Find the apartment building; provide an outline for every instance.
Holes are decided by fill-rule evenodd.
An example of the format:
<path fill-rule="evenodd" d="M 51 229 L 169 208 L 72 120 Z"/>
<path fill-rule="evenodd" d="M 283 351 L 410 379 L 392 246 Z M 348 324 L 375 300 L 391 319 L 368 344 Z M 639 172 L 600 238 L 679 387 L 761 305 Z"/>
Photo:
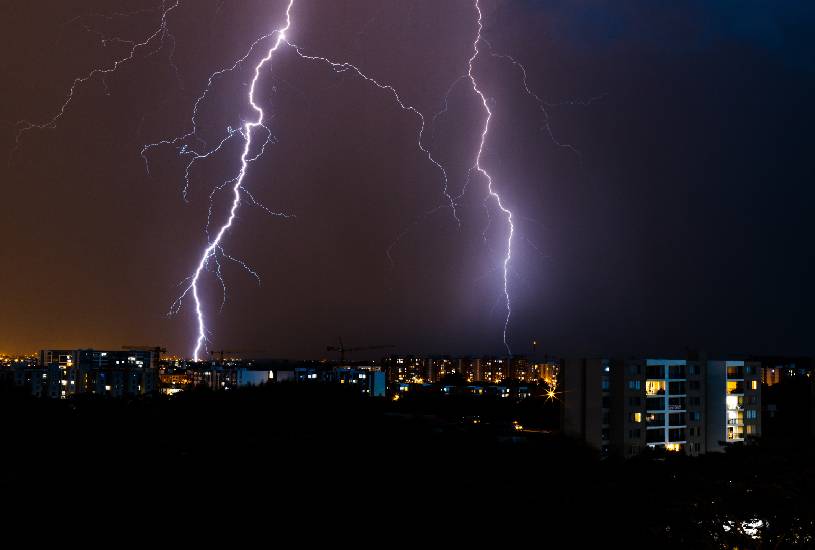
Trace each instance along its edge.
<path fill-rule="evenodd" d="M 740 361 L 715 361 L 669 358 L 590 358 L 565 360 L 561 376 L 564 433 L 582 439 L 605 455 L 632 457 L 649 447 L 695 455 L 718 450 L 728 443 L 738 442 L 760 434 L 760 367 Z"/>

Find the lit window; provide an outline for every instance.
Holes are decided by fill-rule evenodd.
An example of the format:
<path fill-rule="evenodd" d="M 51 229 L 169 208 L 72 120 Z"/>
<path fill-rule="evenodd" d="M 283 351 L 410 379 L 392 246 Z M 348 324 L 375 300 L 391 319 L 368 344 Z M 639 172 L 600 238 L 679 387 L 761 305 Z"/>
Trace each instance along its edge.
<path fill-rule="evenodd" d="M 665 395 L 666 383 L 664 380 L 646 380 L 646 395 L 650 396 L 661 395 Z"/>
<path fill-rule="evenodd" d="M 642 422 L 642 413 L 640 412 L 635 412 L 631 414 L 631 420 L 634 422 L 638 423 Z"/>
<path fill-rule="evenodd" d="M 726 408 L 729 410 L 736 410 L 738 406 L 738 397 L 736 396 L 735 396 L 730 395 L 726 396 Z"/>
<path fill-rule="evenodd" d="M 753 380 L 751 383 L 751 386 L 752 390 L 757 390 L 758 388 L 758 382 L 757 380 Z"/>

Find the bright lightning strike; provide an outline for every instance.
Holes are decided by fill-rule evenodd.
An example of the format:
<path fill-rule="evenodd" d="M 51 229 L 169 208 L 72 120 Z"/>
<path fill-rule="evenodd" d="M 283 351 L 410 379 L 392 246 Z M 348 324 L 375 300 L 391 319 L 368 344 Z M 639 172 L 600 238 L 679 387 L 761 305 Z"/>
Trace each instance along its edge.
<path fill-rule="evenodd" d="M 198 286 L 202 274 L 209 262 L 221 248 L 221 244 L 225 235 L 233 225 L 238 210 L 241 203 L 241 189 L 249 164 L 258 157 L 250 155 L 254 132 L 258 126 L 264 127 L 265 112 L 255 101 L 255 90 L 263 67 L 272 60 L 274 54 L 285 41 L 285 35 L 291 26 L 291 10 L 295 0 L 289 0 L 285 14 L 285 25 L 275 30 L 272 34 L 276 36 L 273 44 L 268 50 L 266 54 L 256 65 L 254 69 L 254 75 L 249 86 L 248 103 L 257 114 L 256 120 L 243 123 L 243 127 L 240 133 L 244 139 L 244 146 L 240 159 L 241 167 L 232 184 L 233 199 L 227 220 L 220 228 L 213 239 L 209 241 L 208 245 L 203 251 L 198 264 L 193 274 L 188 287 L 184 292 L 179 300 L 191 291 L 194 301 L 197 320 L 198 334 L 193 354 L 194 361 L 200 360 L 200 356 L 203 345 L 206 341 L 207 328 Z M 235 133 L 231 131 L 225 142 Z M 268 138 L 263 147 L 268 143 Z"/>
<path fill-rule="evenodd" d="M 236 175 L 212 189 L 205 229 L 207 243 L 192 274 L 180 284 L 186 287 L 169 309 L 172 314 L 177 313 L 188 296 L 192 294 L 197 322 L 197 336 L 193 354 L 195 361 L 199 360 L 208 333 L 203 301 L 199 293 L 199 285 L 203 271 L 213 271 L 223 288 L 222 309 L 226 299 L 226 287 L 221 268 L 222 260 L 228 260 L 241 266 L 261 283 L 258 274 L 244 262 L 225 253 L 223 244 L 226 235 L 234 225 L 238 211 L 244 199 L 271 215 L 288 218 L 294 216 L 272 211 L 257 200 L 243 185 L 250 165 L 264 154 L 267 146 L 277 140 L 266 124 L 266 112 L 256 103 L 255 90 L 263 69 L 283 45 L 291 48 L 301 59 L 325 64 L 338 73 L 351 72 L 373 86 L 390 94 L 400 108 L 416 116 L 419 122 L 417 147 L 439 171 L 442 177 L 445 203 L 425 213 L 424 217 L 449 207 L 460 229 L 462 223 L 457 211 L 458 202 L 470 185 L 472 173 L 478 172 L 487 182 L 486 203 L 493 200 L 506 219 L 508 232 L 503 263 L 503 295 L 506 312 L 503 329 L 503 342 L 510 355 L 509 331 L 512 309 L 509 275 L 513 256 L 512 247 L 516 229 L 513 214 L 498 191 L 493 177 L 483 165 L 483 156 L 489 135 L 493 112 L 475 74 L 475 65 L 482 53 L 480 46 L 485 44 L 492 56 L 507 59 L 521 71 L 523 87 L 527 94 L 536 100 L 545 117 L 545 127 L 556 145 L 574 150 L 570 145 L 557 142 L 552 134 L 545 102 L 529 88 L 525 67 L 511 56 L 494 53 L 488 41 L 482 36 L 483 18 L 479 0 L 473 0 L 477 29 L 472 45 L 472 54 L 467 61 L 467 71 L 452 82 L 445 96 L 443 109 L 434 115 L 429 125 L 424 115 L 414 106 L 406 102 L 394 87 L 367 74 L 353 64 L 307 53 L 299 46 L 289 41 L 287 34 L 292 25 L 291 13 L 295 0 L 288 0 L 285 12 L 285 23 L 280 27 L 257 38 L 234 64 L 211 74 L 202 93 L 197 97 L 193 105 L 190 131 L 180 136 L 145 145 L 141 152 L 148 175 L 150 171 L 149 152 L 159 146 L 175 147 L 179 155 L 189 159 L 185 165 L 183 196 L 186 202 L 193 171 L 198 163 L 215 156 L 235 140 L 243 141 L 239 170 Z M 485 116 L 476 155 L 460 194 L 450 195 L 447 170 L 432 154 L 430 146 L 425 143 L 425 135 L 447 111 L 449 96 L 461 81 L 469 81 L 471 88 L 480 101 Z M 264 55 L 255 65 L 248 93 L 247 101 L 256 114 L 253 120 L 242 121 L 238 128 L 227 127 L 225 135 L 213 146 L 208 145 L 198 134 L 199 107 L 209 94 L 217 79 L 243 65 L 260 45 L 268 40 L 273 42 Z M 147 57 L 154 55 L 167 46 L 169 63 L 179 76 L 174 62 L 175 38 L 168 30 L 168 16 L 181 5 L 182 0 L 161 0 L 159 26 L 140 42 L 108 36 L 85 25 L 86 30 L 97 34 L 102 45 L 117 44 L 129 47 L 129 53 L 104 67 L 95 68 L 83 76 L 75 78 L 56 114 L 43 123 L 19 121 L 16 145 L 28 130 L 54 128 L 74 99 L 79 87 L 98 76 L 106 87 L 105 77 L 143 53 Z M 216 193 L 230 187 L 233 196 L 227 219 L 212 234 L 213 202 Z M 390 251 L 409 230 L 421 220 L 417 220 L 398 236 L 386 253 L 391 262 Z M 262 127 L 266 135 L 262 145 L 256 145 L 255 129 Z M 111 17 L 123 17 L 151 11 L 143 10 L 137 12 L 117 14 Z M 88 17 L 105 17 L 95 13 Z"/>
<path fill-rule="evenodd" d="M 205 230 L 208 245 L 203 252 L 196 270 L 187 280 L 189 284 L 171 307 L 170 314 L 178 313 L 185 298 L 191 293 L 194 299 L 198 328 L 198 335 L 193 353 L 194 359 L 198 360 L 207 332 L 201 297 L 198 291 L 198 285 L 201 276 L 211 260 L 215 263 L 215 275 L 221 284 L 224 295 L 222 306 L 226 298 L 226 288 L 218 255 L 237 262 L 258 280 L 258 274 L 242 261 L 237 261 L 225 253 L 221 244 L 225 234 L 232 226 L 243 192 L 252 204 L 275 216 L 292 217 L 285 214 L 272 211 L 262 204 L 242 185 L 248 165 L 264 154 L 266 145 L 274 141 L 272 133 L 264 124 L 265 115 L 254 101 L 254 90 L 262 68 L 283 43 L 290 47 L 301 59 L 326 63 L 337 73 L 350 71 L 369 83 L 389 93 L 402 110 L 410 112 L 418 118 L 419 124 L 417 147 L 440 172 L 443 180 L 443 193 L 460 229 L 461 222 L 457 212 L 455 198 L 449 193 L 447 171 L 424 143 L 426 124 L 425 116 L 413 106 L 406 103 L 395 88 L 366 74 L 358 67 L 346 62 L 337 62 L 321 56 L 308 55 L 298 46 L 287 40 L 286 33 L 291 25 L 291 12 L 294 0 L 287 5 L 285 26 L 255 40 L 247 52 L 230 67 L 217 71 L 210 76 L 204 90 L 194 103 L 191 130 L 181 136 L 146 145 L 142 148 L 142 157 L 149 174 L 150 164 L 147 155 L 152 148 L 169 145 L 177 147 L 179 155 L 191 157 L 184 170 L 184 186 L 182 194 L 186 202 L 191 182 L 191 174 L 195 164 L 216 154 L 229 142 L 238 135 L 244 140 L 244 148 L 241 157 L 241 167 L 237 176 L 215 187 L 209 195 L 210 202 Z M 276 36 L 274 44 L 255 68 L 255 76 L 250 85 L 249 103 L 258 114 L 257 120 L 243 125 L 240 129 L 227 128 L 227 134 L 213 147 L 209 148 L 197 134 L 199 107 L 206 98 L 217 78 L 236 69 L 247 59 L 258 44 L 272 36 Z M 229 218 L 212 239 L 210 236 L 214 196 L 228 185 L 232 186 L 234 196 Z M 267 131 L 266 141 L 255 156 L 249 157 L 253 130 L 260 125 Z M 187 142 L 193 138 L 205 147 L 203 151 L 192 147 Z"/>
<path fill-rule="evenodd" d="M 474 64 L 480 53 L 479 44 L 482 40 L 481 34 L 483 29 L 482 14 L 479 1 L 475 0 L 474 5 L 477 15 L 477 32 L 473 45 L 473 53 L 468 62 L 468 75 L 473 90 L 478 96 L 486 114 L 475 161 L 474 168 L 487 180 L 489 196 L 494 200 L 498 207 L 506 217 L 509 229 L 506 252 L 503 262 L 503 289 L 505 298 L 506 312 L 503 333 L 503 341 L 508 353 L 512 354 L 508 338 L 508 333 L 512 311 L 509 284 L 509 271 L 512 258 L 512 246 L 515 229 L 512 212 L 506 207 L 502 198 L 495 188 L 493 178 L 481 163 L 493 113 L 489 106 L 486 96 L 480 88 L 474 73 Z"/>

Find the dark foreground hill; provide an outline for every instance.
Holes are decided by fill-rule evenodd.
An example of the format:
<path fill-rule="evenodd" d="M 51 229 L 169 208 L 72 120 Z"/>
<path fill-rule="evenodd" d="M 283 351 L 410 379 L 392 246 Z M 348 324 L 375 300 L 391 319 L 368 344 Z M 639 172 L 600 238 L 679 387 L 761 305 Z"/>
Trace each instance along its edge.
<path fill-rule="evenodd" d="M 380 541 L 395 539 L 479 540 L 512 543 L 566 539 L 579 546 L 590 541 L 616 547 L 782 548 L 815 545 L 815 450 L 807 438 L 788 443 L 768 441 L 694 459 L 681 456 L 649 455 L 623 463 L 600 459 L 592 450 L 557 434 L 557 406 L 544 402 L 517 404 L 493 400 L 430 396 L 376 401 L 339 386 L 277 385 L 229 392 L 194 391 L 181 396 L 127 401 L 88 399 L 53 401 L 5 395 L 0 402 L 3 426 L 0 480 L 6 526 L 12 529 L 18 518 L 39 525 L 43 533 L 63 521 L 84 533 L 84 528 L 164 530 L 200 535 L 210 529 L 248 536 L 298 536 L 303 544 L 318 539 Z"/>

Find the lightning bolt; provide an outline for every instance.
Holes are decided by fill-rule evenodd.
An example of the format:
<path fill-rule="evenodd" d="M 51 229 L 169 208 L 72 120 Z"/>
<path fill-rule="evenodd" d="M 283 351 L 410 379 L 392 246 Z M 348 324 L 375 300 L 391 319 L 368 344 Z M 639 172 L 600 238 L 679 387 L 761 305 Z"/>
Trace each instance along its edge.
<path fill-rule="evenodd" d="M 207 329 L 198 283 L 210 260 L 215 258 L 217 251 L 228 258 L 222 250 L 221 244 L 226 234 L 232 227 L 241 203 L 241 188 L 249 166 L 262 152 L 268 142 L 268 136 L 258 155 L 250 156 L 255 128 L 264 127 L 265 112 L 255 101 L 255 91 L 263 67 L 271 61 L 281 44 L 286 42 L 285 35 L 291 27 L 291 11 L 295 0 L 289 0 L 285 13 L 285 24 L 267 36 L 275 36 L 274 42 L 265 55 L 254 67 L 254 74 L 249 87 L 248 102 L 257 115 L 256 119 L 244 123 L 239 133 L 244 138 L 244 144 L 240 159 L 241 166 L 237 176 L 232 182 L 233 199 L 227 220 L 220 227 L 201 254 L 199 262 L 191 277 L 189 285 L 177 302 L 191 292 L 194 301 L 198 332 L 192 359 L 199 361 L 202 348 L 206 340 Z M 228 136 L 218 145 L 217 149 L 237 132 L 231 130 Z M 236 66 L 248 57 L 249 53 L 232 67 Z M 217 271 L 220 279 L 220 267 L 218 263 Z M 196 113 L 198 104 L 203 96 L 196 103 Z M 209 79 L 210 85 L 214 76 Z M 248 269 L 246 265 L 238 261 Z"/>
<path fill-rule="evenodd" d="M 68 90 L 64 99 L 56 113 L 49 119 L 43 122 L 33 122 L 26 120 L 18 120 L 14 147 L 11 152 L 12 156 L 19 147 L 22 137 L 28 132 L 34 130 L 53 129 L 66 112 L 68 108 L 74 100 L 79 89 L 85 84 L 96 77 L 100 78 L 107 92 L 105 77 L 117 71 L 120 66 L 134 60 L 141 50 L 145 49 L 153 43 L 158 40 L 158 46 L 147 55 L 154 55 L 162 49 L 166 44 L 170 42 L 170 62 L 178 75 L 177 68 L 172 60 L 175 44 L 175 40 L 168 27 L 168 19 L 171 13 L 180 6 L 182 0 L 174 0 L 170 2 L 162 0 L 159 26 L 140 42 L 118 40 L 119 43 L 131 45 L 128 54 L 115 60 L 108 66 L 94 68 L 84 75 L 75 78 Z M 100 34 L 103 46 L 113 41 Z M 134 15 L 138 12 L 118 14 L 124 16 Z"/>
<path fill-rule="evenodd" d="M 509 271 L 512 259 L 512 247 L 515 230 L 512 211 L 507 208 L 501 196 L 496 190 L 494 179 L 481 163 L 493 115 L 486 97 L 479 85 L 474 73 L 474 65 L 480 53 L 479 44 L 482 40 L 483 22 L 483 17 L 479 1 L 475 0 L 474 7 L 477 14 L 477 30 L 473 45 L 473 53 L 468 62 L 468 70 L 467 74 L 473 90 L 480 100 L 485 114 L 483 129 L 480 136 L 480 140 L 473 168 L 486 179 L 489 198 L 493 199 L 500 210 L 505 216 L 508 224 L 508 232 L 506 252 L 503 262 L 503 291 L 505 299 L 506 313 L 503 331 L 503 341 L 509 355 L 511 355 L 511 348 L 509 342 L 508 335 L 512 311 L 512 304 L 509 283 Z"/>
<path fill-rule="evenodd" d="M 512 214 L 495 188 L 493 178 L 483 166 L 481 162 L 489 130 L 492 114 L 485 95 L 479 87 L 474 74 L 474 64 L 480 52 L 478 44 L 483 40 L 481 34 L 483 29 L 482 14 L 478 0 L 473 3 L 477 14 L 477 33 L 473 45 L 473 54 L 467 61 L 468 72 L 454 80 L 447 92 L 442 110 L 435 114 L 432 120 L 434 122 L 447 111 L 449 96 L 459 81 L 466 78 L 470 81 L 473 90 L 478 96 L 486 114 L 484 124 L 474 165 L 468 173 L 467 183 L 464 187 L 461 194 L 456 197 L 450 196 L 448 179 L 446 170 L 433 156 L 423 143 L 423 137 L 426 127 L 425 117 L 413 106 L 406 104 L 393 86 L 381 82 L 365 73 L 358 67 L 348 62 L 335 61 L 326 57 L 306 54 L 298 45 L 288 42 L 301 58 L 321 62 L 328 65 L 336 72 L 351 71 L 364 80 L 383 90 L 390 92 L 395 100 L 402 109 L 414 113 L 420 120 L 418 147 L 427 157 L 442 172 L 444 181 L 443 193 L 448 200 L 448 204 L 434 208 L 412 223 L 398 235 L 396 239 L 387 249 L 386 255 L 391 265 L 393 265 L 391 250 L 419 221 L 443 208 L 450 207 L 460 228 L 461 222 L 456 210 L 456 201 L 463 195 L 469 183 L 469 174 L 474 170 L 480 173 L 487 181 L 488 197 L 494 200 L 501 211 L 506 216 L 509 229 L 506 252 L 503 262 L 503 291 L 506 308 L 506 315 L 503 330 L 503 341 L 508 353 L 512 354 L 508 335 L 511 316 L 511 301 L 509 283 L 509 273 L 512 257 L 512 246 L 515 229 Z M 524 71 L 525 90 L 532 93 L 526 84 Z"/>
<path fill-rule="evenodd" d="M 530 87 L 528 83 L 528 74 L 525 66 L 514 57 L 510 55 L 493 52 L 490 41 L 483 40 L 486 45 L 490 48 L 492 57 L 507 60 L 520 71 L 522 85 L 524 90 L 527 95 L 535 100 L 543 116 L 544 126 L 549 137 L 556 146 L 570 150 L 580 159 L 582 155 L 573 145 L 559 141 L 555 136 L 551 126 L 550 117 L 547 107 L 552 107 L 562 105 L 574 105 L 587 106 L 598 100 L 602 99 L 604 95 L 598 96 L 585 101 L 576 100 L 572 100 L 559 103 L 550 103 L 545 101 L 535 92 Z"/>
<path fill-rule="evenodd" d="M 241 159 L 241 167 L 237 176 L 212 189 L 209 198 L 210 202 L 205 229 L 208 245 L 202 253 L 196 269 L 182 284 L 188 283 L 181 294 L 171 306 L 169 314 L 173 315 L 179 312 L 185 298 L 192 294 L 197 321 L 198 334 L 193 354 L 194 359 L 198 361 L 203 344 L 207 341 L 207 329 L 199 287 L 201 276 L 208 267 L 210 260 L 215 264 L 214 272 L 223 289 L 222 308 L 226 298 L 226 287 L 221 268 L 220 258 L 229 259 L 240 265 L 259 281 L 259 275 L 245 263 L 229 256 L 223 249 L 222 242 L 226 233 L 232 226 L 243 195 L 253 204 L 271 215 L 285 217 L 293 216 L 271 210 L 259 202 L 243 185 L 248 166 L 264 153 L 266 145 L 274 141 L 271 131 L 264 125 L 265 113 L 254 101 L 254 90 L 264 65 L 270 61 L 274 53 L 284 44 L 289 47 L 303 60 L 322 62 L 338 73 L 349 71 L 381 90 L 388 92 L 400 108 L 416 116 L 419 124 L 417 135 L 417 147 L 439 171 L 443 182 L 442 192 L 446 199 L 445 208 L 450 208 L 459 227 L 461 223 L 457 213 L 455 199 L 449 192 L 447 171 L 424 143 L 424 136 L 427 125 L 425 117 L 417 108 L 407 103 L 393 86 L 376 79 L 351 63 L 334 61 L 326 57 L 306 54 L 304 50 L 286 38 L 286 33 L 291 26 L 291 10 L 295 0 L 291 0 L 287 5 L 285 26 L 260 37 L 253 42 L 246 53 L 231 66 L 217 71 L 210 75 L 205 88 L 195 101 L 193 107 L 190 131 L 180 136 L 145 145 L 141 152 L 148 175 L 151 171 L 148 154 L 152 149 L 161 146 L 177 147 L 179 156 L 186 156 L 190 158 L 184 169 L 184 184 L 182 195 L 186 202 L 191 182 L 191 174 L 196 164 L 218 153 L 237 135 L 245 141 Z M 248 101 L 258 115 L 257 119 L 238 128 L 228 127 L 225 136 L 213 147 L 209 147 L 198 135 L 198 118 L 199 108 L 206 99 L 216 80 L 225 74 L 234 71 L 246 61 L 257 46 L 272 36 L 277 37 L 266 55 L 255 67 L 254 77 L 250 85 Z M 210 238 L 214 195 L 229 185 L 233 190 L 233 200 L 228 219 L 219 229 L 214 238 Z M 260 125 L 267 131 L 267 139 L 256 155 L 250 157 L 253 132 Z M 189 145 L 191 139 L 197 140 L 203 149 Z"/>
<path fill-rule="evenodd" d="M 443 186 L 442 192 L 447 202 L 446 206 L 450 208 L 459 228 L 461 227 L 461 221 L 457 211 L 456 200 L 449 192 L 449 179 L 445 167 L 433 156 L 431 151 L 424 143 L 424 136 L 427 126 L 425 116 L 415 107 L 407 103 L 392 84 L 382 82 L 362 71 L 358 66 L 346 61 L 337 61 L 321 56 L 307 54 L 299 45 L 286 41 L 301 59 L 320 62 L 325 64 L 338 73 L 350 71 L 365 81 L 380 89 L 389 93 L 400 108 L 415 115 L 419 121 L 420 126 L 418 132 L 417 147 L 438 170 L 442 174 Z"/>
<path fill-rule="evenodd" d="M 368 74 L 354 64 L 308 53 L 286 37 L 292 25 L 292 10 L 296 0 L 288 0 L 285 11 L 285 22 L 278 28 L 257 38 L 243 55 L 232 64 L 211 74 L 203 90 L 193 103 L 190 131 L 179 136 L 144 145 L 141 152 L 148 176 L 150 172 L 149 152 L 158 146 L 175 147 L 180 157 L 185 157 L 183 197 L 186 202 L 193 172 L 197 164 L 217 154 L 234 141 L 241 140 L 240 168 L 233 177 L 214 187 L 209 195 L 209 208 L 205 228 L 206 244 L 191 275 L 179 284 L 184 288 L 169 310 L 171 314 L 177 314 L 186 299 L 191 295 L 195 308 L 197 332 L 193 357 L 198 362 L 208 331 L 199 284 L 204 271 L 213 271 L 223 290 L 221 309 L 226 300 L 226 286 L 222 272 L 222 259 L 238 264 L 260 282 L 259 275 L 243 261 L 229 255 L 224 249 L 224 240 L 234 225 L 239 208 L 245 200 L 270 215 L 288 218 L 293 215 L 273 211 L 262 204 L 243 186 L 250 165 L 264 154 L 267 146 L 277 140 L 266 124 L 267 115 L 256 101 L 255 91 L 263 70 L 284 45 L 304 60 L 322 63 L 337 73 L 349 72 L 389 95 L 401 109 L 414 115 L 418 121 L 417 147 L 438 170 L 441 176 L 444 203 L 428 211 L 400 234 L 385 253 L 392 264 L 391 250 L 419 221 L 439 211 L 449 208 L 460 229 L 461 221 L 457 209 L 458 201 L 468 189 L 475 174 L 479 174 L 486 183 L 485 207 L 492 200 L 505 218 L 507 226 L 506 250 L 502 262 L 505 315 L 503 326 L 503 344 L 511 355 L 509 332 L 512 313 L 510 277 L 516 228 L 513 213 L 500 193 L 493 177 L 484 165 L 483 158 L 489 135 L 493 114 L 490 103 L 477 78 L 475 68 L 484 46 L 492 56 L 510 61 L 521 72 L 524 91 L 537 102 L 545 118 L 545 127 L 556 145 L 577 151 L 568 144 L 559 143 L 552 134 L 545 102 L 528 87 L 526 68 L 513 57 L 493 52 L 490 44 L 483 36 L 483 16 L 479 0 L 472 0 L 476 18 L 476 31 L 472 44 L 472 55 L 467 59 L 466 71 L 452 82 L 444 98 L 444 107 L 429 120 L 414 106 L 406 101 L 395 87 Z M 455 196 L 450 193 L 448 174 L 443 164 L 436 159 L 425 139 L 428 128 L 435 128 L 435 122 L 447 112 L 449 96 L 458 84 L 467 81 L 478 100 L 485 115 L 476 153 L 461 192 Z M 97 35 L 102 46 L 116 44 L 129 46 L 129 54 L 114 60 L 109 66 L 95 68 L 83 76 L 75 78 L 58 110 L 49 120 L 39 123 L 19 121 L 16 142 L 17 146 L 25 133 L 34 129 L 53 128 L 66 112 L 80 87 L 97 76 L 106 87 L 105 77 L 113 73 L 122 65 L 136 59 L 144 49 L 148 58 L 168 46 L 168 61 L 179 76 L 174 60 L 175 38 L 168 30 L 168 16 L 181 5 L 182 0 L 162 0 L 159 9 L 110 15 L 92 14 L 86 17 L 123 17 L 156 11 L 161 12 L 160 25 L 141 41 L 110 37 L 82 23 L 85 29 Z M 269 40 L 273 41 L 264 55 L 255 65 L 246 100 L 256 115 L 236 128 L 230 127 L 217 143 L 209 145 L 198 134 L 199 109 L 218 79 L 242 66 L 259 46 Z M 216 194 L 228 188 L 233 192 L 227 219 L 213 231 L 213 201 Z M 265 139 L 261 145 L 255 135 L 259 126 L 265 131 Z"/>

